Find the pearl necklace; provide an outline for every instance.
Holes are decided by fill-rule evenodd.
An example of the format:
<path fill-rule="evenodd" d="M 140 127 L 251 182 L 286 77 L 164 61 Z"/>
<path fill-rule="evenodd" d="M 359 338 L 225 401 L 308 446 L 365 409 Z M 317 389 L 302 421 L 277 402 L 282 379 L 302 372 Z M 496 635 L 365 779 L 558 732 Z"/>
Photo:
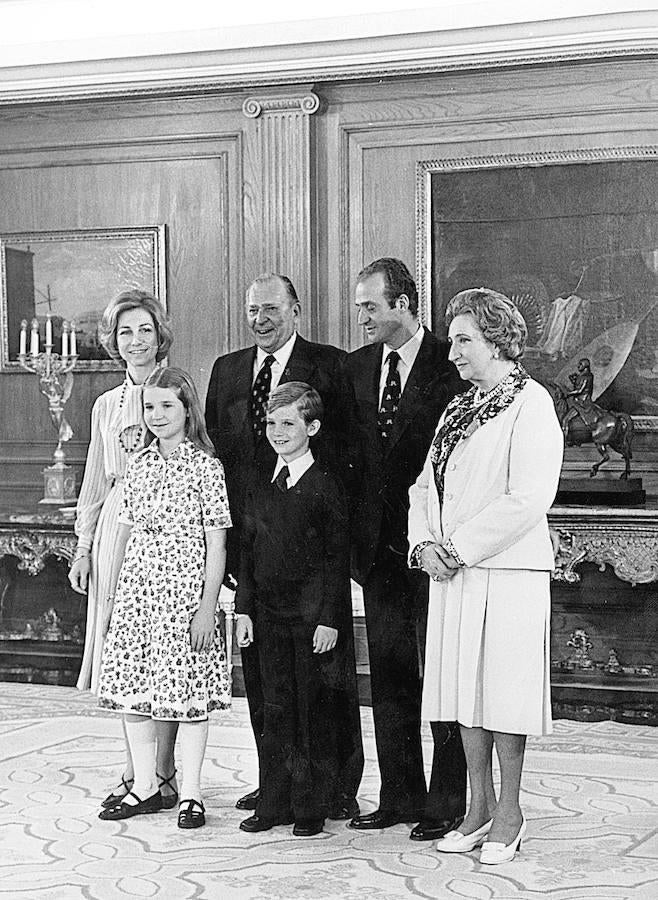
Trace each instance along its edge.
<path fill-rule="evenodd" d="M 119 432 L 118 438 L 120 444 L 126 453 L 130 455 L 136 451 L 141 445 L 144 433 L 144 428 L 140 425 L 138 426 L 131 426 Z M 119 410 L 123 409 L 127 388 L 127 380 L 124 380 L 119 401 Z"/>
<path fill-rule="evenodd" d="M 501 393 L 505 386 L 507 381 L 516 369 L 516 365 L 492 388 L 486 392 L 482 392 L 480 388 L 476 388 L 474 399 L 475 404 L 481 404 L 489 401 Z"/>

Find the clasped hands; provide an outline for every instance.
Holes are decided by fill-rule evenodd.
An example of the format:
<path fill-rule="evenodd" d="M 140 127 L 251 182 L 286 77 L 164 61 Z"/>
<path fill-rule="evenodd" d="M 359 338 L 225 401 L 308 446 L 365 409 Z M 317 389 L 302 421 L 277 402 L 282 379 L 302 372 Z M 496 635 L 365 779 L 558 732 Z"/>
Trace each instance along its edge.
<path fill-rule="evenodd" d="M 313 638 L 313 652 L 319 654 L 327 652 L 331 650 L 336 646 L 338 634 L 337 629 L 320 624 L 316 627 Z M 236 622 L 235 635 L 238 646 L 243 647 L 247 647 L 254 641 L 254 634 L 253 623 L 251 617 L 245 614 L 238 614 Z"/>
<path fill-rule="evenodd" d="M 441 543 L 432 543 L 424 547 L 420 554 L 421 567 L 434 581 L 441 582 L 450 580 L 455 574 L 459 567 L 457 562 Z"/>

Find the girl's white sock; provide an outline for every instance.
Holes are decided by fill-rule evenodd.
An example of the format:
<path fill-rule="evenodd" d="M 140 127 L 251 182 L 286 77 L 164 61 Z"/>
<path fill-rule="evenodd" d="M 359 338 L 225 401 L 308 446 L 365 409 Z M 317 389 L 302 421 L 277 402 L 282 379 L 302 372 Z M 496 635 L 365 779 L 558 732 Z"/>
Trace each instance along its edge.
<path fill-rule="evenodd" d="M 179 730 L 179 745 L 181 754 L 182 770 L 182 781 L 180 793 L 180 800 L 193 799 L 201 801 L 200 775 L 208 737 L 208 719 L 202 721 L 181 723 Z"/>

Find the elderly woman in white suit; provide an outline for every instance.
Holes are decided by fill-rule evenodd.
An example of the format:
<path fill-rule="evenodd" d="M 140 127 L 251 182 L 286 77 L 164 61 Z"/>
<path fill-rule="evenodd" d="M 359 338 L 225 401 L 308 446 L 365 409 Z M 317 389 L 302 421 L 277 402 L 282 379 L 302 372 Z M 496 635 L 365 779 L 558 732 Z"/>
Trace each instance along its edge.
<path fill-rule="evenodd" d="M 510 860 L 519 848 L 527 827 L 518 802 L 526 734 L 544 735 L 552 731 L 549 669 L 550 573 L 555 564 L 546 516 L 557 490 L 563 455 L 563 437 L 550 396 L 519 364 L 527 336 L 526 324 L 515 306 L 504 296 L 485 288 L 462 291 L 450 301 L 445 315 L 449 326 L 450 358 L 471 388 L 451 401 L 440 420 L 424 469 L 410 490 L 409 537 L 411 566 L 422 568 L 431 577 L 423 694 L 423 718 L 432 721 L 459 721 L 467 761 L 472 801 L 463 823 L 438 842 L 440 852 L 469 852 L 482 844 L 480 862 L 493 864 Z M 494 744 L 500 764 L 500 795 L 496 801 L 492 777 L 492 757 Z"/>

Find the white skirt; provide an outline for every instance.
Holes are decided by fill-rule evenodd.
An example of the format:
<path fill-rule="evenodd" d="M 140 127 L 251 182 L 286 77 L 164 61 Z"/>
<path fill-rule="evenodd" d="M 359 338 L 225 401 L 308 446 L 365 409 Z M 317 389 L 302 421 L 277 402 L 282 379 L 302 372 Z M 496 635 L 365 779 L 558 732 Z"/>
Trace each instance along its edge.
<path fill-rule="evenodd" d="M 461 568 L 449 582 L 440 583 L 430 582 L 430 590 L 422 706 L 422 718 L 431 721 L 458 721 L 461 725 L 514 734 L 548 735 L 552 730 L 550 686 L 550 574 L 546 571 L 475 568 Z"/>

